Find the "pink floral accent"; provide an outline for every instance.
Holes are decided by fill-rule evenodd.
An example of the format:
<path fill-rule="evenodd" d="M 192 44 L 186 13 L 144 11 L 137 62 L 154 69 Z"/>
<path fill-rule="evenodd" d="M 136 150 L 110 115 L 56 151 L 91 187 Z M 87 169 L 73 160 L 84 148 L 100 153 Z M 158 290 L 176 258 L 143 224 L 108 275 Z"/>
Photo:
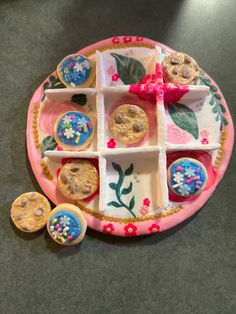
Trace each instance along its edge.
<path fill-rule="evenodd" d="M 71 115 L 70 116 L 70 117 L 72 120 L 75 119 L 75 115 L 73 114 Z"/>
<path fill-rule="evenodd" d="M 63 148 L 60 146 L 58 146 L 56 147 L 57 151 L 63 151 Z"/>
<path fill-rule="evenodd" d="M 143 41 L 143 37 L 139 36 L 136 36 L 136 41 L 141 42 L 139 41 Z"/>
<path fill-rule="evenodd" d="M 175 125 L 170 123 L 168 124 L 167 125 L 167 140 L 169 143 L 180 144 L 185 144 L 191 141 L 192 138 L 191 135 L 175 126 Z"/>
<path fill-rule="evenodd" d="M 109 65 L 111 66 L 107 69 L 107 74 L 113 76 L 111 75 L 115 74 L 115 67 L 113 65 Z"/>
<path fill-rule="evenodd" d="M 201 137 L 206 137 L 206 139 L 209 135 L 209 131 L 207 130 L 202 130 L 200 133 Z"/>
<path fill-rule="evenodd" d="M 132 37 L 131 36 L 127 36 L 123 38 L 124 43 L 127 43 L 132 41 Z"/>
<path fill-rule="evenodd" d="M 115 148 L 117 143 L 116 142 L 114 138 L 111 138 L 107 143 L 107 148 Z"/>
<path fill-rule="evenodd" d="M 160 226 L 159 225 L 154 223 L 155 224 L 153 224 L 148 228 L 149 232 L 153 234 L 154 233 L 160 233 Z"/>
<path fill-rule="evenodd" d="M 136 234 L 137 228 L 136 226 L 132 224 L 129 224 L 124 227 L 125 235 L 128 236 L 135 236 Z"/>
<path fill-rule="evenodd" d="M 142 206 L 139 210 L 140 214 L 143 216 L 145 216 L 148 212 L 149 211 L 148 206 Z"/>
<path fill-rule="evenodd" d="M 107 234 L 112 234 L 113 233 L 115 229 L 114 230 L 113 224 L 109 223 L 109 224 L 103 226 L 103 232 Z"/>
<path fill-rule="evenodd" d="M 204 145 L 209 144 L 209 142 L 207 138 L 202 138 L 201 143 Z"/>
<path fill-rule="evenodd" d="M 112 43 L 115 44 L 119 43 L 120 41 L 118 37 L 114 37 L 113 39 L 112 37 Z"/>
<path fill-rule="evenodd" d="M 118 73 L 114 73 L 116 74 L 112 75 L 112 81 L 118 81 L 119 80 L 119 76 Z"/>
<path fill-rule="evenodd" d="M 144 200 L 143 198 L 143 205 L 148 207 L 150 204 L 150 199 L 149 198 L 145 198 Z"/>

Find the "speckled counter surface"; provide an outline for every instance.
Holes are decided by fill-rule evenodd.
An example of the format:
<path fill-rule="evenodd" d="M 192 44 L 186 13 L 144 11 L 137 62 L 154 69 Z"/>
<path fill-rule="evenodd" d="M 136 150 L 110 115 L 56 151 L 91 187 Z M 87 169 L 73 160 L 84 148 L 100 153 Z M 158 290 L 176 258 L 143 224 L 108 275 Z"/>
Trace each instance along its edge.
<path fill-rule="evenodd" d="M 236 24 L 235 16 L 236 8 L 236 1 L 194 1 L 122 1 L 63 0 L 51 1 L 7 1 L 1 0 L 0 5 L 0 40 L 1 44 L 0 57 L 0 101 L 1 105 L 0 126 L 1 165 L 0 170 L 0 192 L 1 198 L 0 241 L 0 313 L 4 314 L 33 313 L 154 313 L 215 313 L 236 313 L 236 284 L 235 280 L 236 258 L 236 214 L 235 172 L 236 162 L 233 155 L 227 173 L 212 197 L 200 212 L 187 222 L 169 231 L 157 236 L 136 238 L 132 239 L 109 237 L 89 229 L 81 247 L 65 248 L 53 243 L 45 231 L 31 236 L 22 236 L 12 226 L 9 220 L 9 210 L 12 202 L 16 196 L 27 191 L 34 190 L 40 191 L 28 163 L 25 145 L 25 133 L 28 104 L 35 89 L 48 73 L 52 72 L 59 61 L 66 55 L 99 40 L 120 34 L 145 36 L 161 42 L 177 50 L 185 51 L 197 59 L 202 68 L 216 80 L 226 98 L 234 121 L 236 112 L 235 106 L 236 40 L 235 32 Z"/>

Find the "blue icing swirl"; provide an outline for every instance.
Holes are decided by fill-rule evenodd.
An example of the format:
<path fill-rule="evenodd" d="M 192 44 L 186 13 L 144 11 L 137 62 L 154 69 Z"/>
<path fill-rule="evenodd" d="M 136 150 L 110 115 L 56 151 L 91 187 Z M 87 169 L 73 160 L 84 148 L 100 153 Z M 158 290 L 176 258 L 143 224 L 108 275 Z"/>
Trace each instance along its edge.
<path fill-rule="evenodd" d="M 169 169 L 170 173 L 170 177 L 169 179 L 170 185 L 173 191 L 179 195 L 185 197 L 194 195 L 200 191 L 204 187 L 207 180 L 207 175 L 204 168 L 196 161 L 196 162 L 190 159 L 186 158 L 172 163 Z"/>
<path fill-rule="evenodd" d="M 93 132 L 93 126 L 92 121 L 86 114 L 78 112 L 75 112 L 71 111 L 73 112 L 68 112 L 62 116 L 57 125 L 57 135 L 61 142 L 65 144 L 70 146 L 79 147 L 85 144 L 88 139 L 92 136 Z"/>
<path fill-rule="evenodd" d="M 91 65 L 88 59 L 81 55 L 72 55 L 64 59 L 60 65 L 60 70 L 63 80 L 67 83 L 74 87 L 82 85 L 88 78 L 91 72 Z"/>
<path fill-rule="evenodd" d="M 50 232 L 52 236 L 55 240 L 58 240 L 63 243 L 69 243 L 78 238 L 80 235 L 82 231 L 82 226 L 80 220 L 73 214 L 65 209 L 58 212 L 50 218 L 49 226 Z"/>

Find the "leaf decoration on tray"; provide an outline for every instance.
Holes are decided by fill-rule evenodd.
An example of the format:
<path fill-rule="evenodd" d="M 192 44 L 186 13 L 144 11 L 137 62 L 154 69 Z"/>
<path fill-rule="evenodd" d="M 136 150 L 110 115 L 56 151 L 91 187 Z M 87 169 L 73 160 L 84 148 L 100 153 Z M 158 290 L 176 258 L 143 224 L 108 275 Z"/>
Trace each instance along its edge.
<path fill-rule="evenodd" d="M 71 97 L 71 101 L 76 103 L 80 105 L 81 106 L 82 106 L 86 105 L 87 101 L 87 97 L 86 94 L 75 94 Z"/>
<path fill-rule="evenodd" d="M 112 161 L 112 165 L 114 169 L 118 172 L 119 178 L 117 183 L 111 182 L 113 183 L 109 183 L 109 187 L 113 190 L 114 190 L 116 195 L 117 201 L 112 201 L 107 204 L 109 206 L 113 206 L 118 208 L 123 207 L 127 209 L 134 218 L 136 218 L 136 214 L 132 211 L 135 205 L 135 199 L 134 194 L 130 200 L 128 205 L 123 202 L 121 198 L 122 195 L 127 195 L 132 192 L 133 184 L 131 181 L 128 187 L 124 187 L 122 188 L 123 183 L 126 176 L 130 176 L 133 172 L 134 168 L 132 162 L 130 165 L 123 173 L 123 171 L 120 165 Z"/>
<path fill-rule="evenodd" d="M 53 89 L 66 88 L 66 87 L 59 79 L 59 78 L 53 75 L 51 75 L 50 77 L 49 75 L 49 80 L 43 84 L 43 88 L 45 92 L 46 89 Z M 42 98 L 42 102 L 43 101 L 45 97 L 45 93 L 44 93 Z"/>
<path fill-rule="evenodd" d="M 55 140 L 54 137 L 50 136 L 48 136 L 44 138 L 41 144 L 41 155 L 43 159 L 45 151 L 50 150 L 54 150 L 57 146 L 58 145 Z"/>
<path fill-rule="evenodd" d="M 168 107 L 168 111 L 174 123 L 181 129 L 186 131 L 192 135 L 195 139 L 198 139 L 199 135 L 199 133 L 198 122 L 195 114 L 194 111 L 185 105 L 180 103 L 174 103 L 176 104 L 169 103 Z"/>
<path fill-rule="evenodd" d="M 207 86 L 210 88 L 210 92 L 211 98 L 209 102 L 209 103 L 212 107 L 212 112 L 216 114 L 216 118 L 215 119 L 216 121 L 220 121 L 220 131 L 222 131 L 224 126 L 228 124 L 228 121 L 223 115 L 226 111 L 225 107 L 220 102 L 220 101 L 222 98 L 220 94 L 218 92 L 218 87 L 213 84 L 211 80 L 207 77 L 205 76 L 205 72 L 201 70 L 201 75 L 198 80 L 198 84 L 202 85 Z"/>
<path fill-rule="evenodd" d="M 128 85 L 132 84 L 136 84 L 146 75 L 146 71 L 142 63 L 135 59 L 129 57 L 114 53 L 110 54 L 115 58 L 117 67 L 117 70 L 120 78 L 123 82 L 123 83 Z"/>

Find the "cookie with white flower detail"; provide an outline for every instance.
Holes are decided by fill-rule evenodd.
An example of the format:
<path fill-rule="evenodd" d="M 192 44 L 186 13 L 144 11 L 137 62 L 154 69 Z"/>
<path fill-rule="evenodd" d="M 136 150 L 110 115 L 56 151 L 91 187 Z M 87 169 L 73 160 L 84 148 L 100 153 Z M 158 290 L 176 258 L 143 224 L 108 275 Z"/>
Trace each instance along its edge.
<path fill-rule="evenodd" d="M 198 65 L 196 61 L 191 57 L 188 55 L 184 53 L 179 52 L 175 52 L 165 57 L 163 64 L 163 70 L 164 78 L 165 82 L 177 83 L 182 84 L 196 84 L 198 78 L 200 74 L 200 70 Z"/>
<path fill-rule="evenodd" d="M 148 119 L 147 115 L 143 109 L 136 105 L 130 104 L 125 104 L 116 108 L 112 113 L 111 118 L 109 124 L 110 129 L 114 137 L 118 140 L 126 144 L 133 144 L 138 142 L 144 138 L 148 130 Z"/>
<path fill-rule="evenodd" d="M 57 69 L 57 73 L 59 78 L 63 84 L 67 87 L 89 87 L 93 84 L 95 77 L 95 65 L 94 61 L 79 54 L 72 54 L 67 56 L 58 64 Z"/>
<path fill-rule="evenodd" d="M 206 185 L 208 177 L 206 168 L 202 163 L 195 159 L 189 158 L 181 158 L 176 160 L 169 166 L 168 171 L 168 183 L 169 187 L 173 192 L 179 196 L 184 197 L 189 197 L 197 195 L 202 192 Z"/>
<path fill-rule="evenodd" d="M 52 238 L 55 241 L 59 244 L 70 246 L 75 245 L 82 241 L 85 235 L 87 227 L 87 223 L 80 209 L 76 206 L 71 204 L 63 203 L 54 208 L 51 212 L 48 218 L 47 225 L 47 229 L 49 234 Z"/>
<path fill-rule="evenodd" d="M 39 193 L 35 192 L 29 192 L 21 195 L 13 202 L 10 215 L 13 222 L 17 228 L 24 232 L 28 233 L 35 232 L 45 227 L 49 213 L 50 215 L 51 207 L 49 202 L 46 197 Z"/>
<path fill-rule="evenodd" d="M 62 167 L 60 172 L 58 176 L 58 180 L 57 185 L 62 194 L 69 199 L 74 200 L 82 200 L 91 196 L 97 191 L 99 184 L 99 177 L 97 168 L 89 161 L 87 160 L 78 159 L 67 163 Z"/>
<path fill-rule="evenodd" d="M 82 112 L 76 111 L 69 111 L 60 116 L 56 121 L 54 127 L 54 137 L 59 146 L 60 146 L 65 150 L 74 150 L 72 151 L 82 150 L 88 146 L 91 142 L 93 138 L 95 129 L 95 123 L 93 118 L 89 115 Z"/>

